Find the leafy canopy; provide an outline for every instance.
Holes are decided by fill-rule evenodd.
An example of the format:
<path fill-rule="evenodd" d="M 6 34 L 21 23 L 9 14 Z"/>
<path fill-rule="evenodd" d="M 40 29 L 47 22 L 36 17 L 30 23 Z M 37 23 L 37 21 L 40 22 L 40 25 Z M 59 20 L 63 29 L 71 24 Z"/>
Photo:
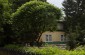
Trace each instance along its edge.
<path fill-rule="evenodd" d="M 57 8 L 50 4 L 44 2 L 36 1 L 32 1 L 28 2 L 20 7 L 21 8 L 17 9 L 17 10 L 14 14 L 13 12 L 12 17 L 13 25 L 14 29 L 18 32 L 16 33 L 20 35 L 21 33 L 25 33 L 24 37 L 26 34 L 26 33 L 30 33 L 36 37 L 37 37 L 41 34 L 39 33 L 45 32 L 43 31 L 57 30 L 56 26 L 57 28 L 57 20 L 60 18 L 61 14 L 61 10 L 58 8 Z M 36 36 L 37 34 L 38 36 Z"/>
<path fill-rule="evenodd" d="M 11 6 L 12 12 L 16 12 L 16 10 L 20 7 L 22 7 L 20 6 L 26 3 L 26 2 L 35 1 L 39 1 L 46 2 L 46 0 L 9 0 L 9 3 L 11 3 Z"/>
<path fill-rule="evenodd" d="M 66 23 L 65 23 L 65 30 L 67 35 L 68 34 L 69 36 L 68 36 L 69 40 L 72 40 L 69 42 L 72 46 L 69 46 L 72 47 L 71 49 L 73 48 L 73 46 L 75 46 L 76 45 L 77 46 L 77 45 L 84 45 L 85 44 L 84 39 L 85 38 L 85 0 L 64 0 L 63 5 L 64 6 L 65 15 L 66 15 L 65 21 Z M 72 42 L 74 42 L 74 44 L 71 44 Z M 74 45 L 74 44 L 76 44 Z M 74 33 L 74 34 L 73 33 Z M 70 37 L 69 36 L 70 36 Z M 75 37 L 75 38 L 74 37 Z M 73 39 L 74 38 L 74 39 Z"/>

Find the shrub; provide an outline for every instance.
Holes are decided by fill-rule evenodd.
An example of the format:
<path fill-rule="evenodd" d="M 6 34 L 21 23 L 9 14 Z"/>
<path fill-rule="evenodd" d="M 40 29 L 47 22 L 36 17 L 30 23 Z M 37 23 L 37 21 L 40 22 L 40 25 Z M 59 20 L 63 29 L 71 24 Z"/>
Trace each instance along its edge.
<path fill-rule="evenodd" d="M 81 46 L 72 51 L 59 49 L 59 48 L 54 46 L 52 47 L 53 46 L 47 47 L 39 47 L 41 48 L 35 47 L 26 47 L 22 46 L 24 47 L 17 45 L 19 46 L 13 45 L 9 45 L 7 46 L 6 44 L 5 48 L 17 49 L 21 49 L 21 51 L 26 51 L 24 52 L 36 55 L 85 55 L 85 51 L 84 46 Z"/>

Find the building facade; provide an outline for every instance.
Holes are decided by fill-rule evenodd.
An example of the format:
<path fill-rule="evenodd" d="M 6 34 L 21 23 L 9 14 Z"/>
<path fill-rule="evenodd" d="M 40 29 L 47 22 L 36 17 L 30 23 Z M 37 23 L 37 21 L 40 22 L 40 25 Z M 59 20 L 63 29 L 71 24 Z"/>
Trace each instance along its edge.
<path fill-rule="evenodd" d="M 44 32 L 41 37 L 42 42 L 49 44 L 59 46 L 57 47 L 65 48 L 66 46 L 66 41 L 67 37 L 66 39 L 64 29 L 64 25 L 63 21 L 58 21 L 57 25 L 58 31 L 51 32 L 49 31 Z"/>

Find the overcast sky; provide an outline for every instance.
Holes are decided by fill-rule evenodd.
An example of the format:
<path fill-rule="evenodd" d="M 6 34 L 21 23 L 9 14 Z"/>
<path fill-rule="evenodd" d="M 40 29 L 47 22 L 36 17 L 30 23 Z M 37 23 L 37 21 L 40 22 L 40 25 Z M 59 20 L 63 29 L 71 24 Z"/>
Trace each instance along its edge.
<path fill-rule="evenodd" d="M 65 0 L 47 0 L 47 2 L 48 2 L 55 5 L 56 6 L 60 8 L 64 7 L 62 6 L 62 2 Z"/>

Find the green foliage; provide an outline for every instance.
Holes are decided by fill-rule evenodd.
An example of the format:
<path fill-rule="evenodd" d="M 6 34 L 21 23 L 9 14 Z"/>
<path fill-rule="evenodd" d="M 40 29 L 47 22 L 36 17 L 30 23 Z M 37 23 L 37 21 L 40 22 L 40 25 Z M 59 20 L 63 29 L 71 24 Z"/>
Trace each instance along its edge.
<path fill-rule="evenodd" d="M 54 31 L 58 29 L 56 27 L 58 26 L 56 24 L 58 19 L 60 18 L 61 14 L 61 12 L 59 8 L 57 8 L 50 4 L 44 2 L 36 1 L 30 1 L 32 2 L 27 2 L 27 3 L 23 5 L 18 9 L 17 10 L 16 12 L 12 14 L 12 16 L 13 26 L 16 31 L 17 35 L 21 36 L 20 35 L 25 37 L 21 37 L 26 40 L 26 39 L 29 40 L 27 39 L 31 40 L 32 38 L 33 41 L 37 39 L 36 38 L 40 37 L 41 34 L 45 31 L 53 31 L 54 29 Z"/>
<path fill-rule="evenodd" d="M 65 15 L 67 16 L 65 17 L 65 31 L 67 35 L 70 34 L 71 38 L 67 37 L 72 40 L 77 42 L 75 45 L 79 44 L 79 45 L 84 45 L 85 43 L 83 40 L 85 38 L 85 34 L 84 33 L 85 33 L 84 31 L 85 31 L 85 25 L 84 24 L 85 24 L 85 0 L 64 0 L 63 5 L 64 6 Z M 70 33 L 75 33 L 77 35 L 73 36 L 73 34 Z M 71 30 L 71 32 L 68 31 Z M 71 38 L 74 38 L 74 39 L 71 39 Z M 72 45 L 74 45 L 73 43 Z M 75 38 L 74 37 L 75 37 Z"/>
<path fill-rule="evenodd" d="M 3 9 L 3 5 L 4 4 L 0 3 L 0 25 L 1 27 L 2 19 Z"/>
<path fill-rule="evenodd" d="M 41 47 L 41 48 L 37 48 L 37 47 L 30 47 L 30 48 L 25 48 L 25 50 L 26 52 L 34 53 L 34 54 L 42 54 L 42 55 L 46 55 L 49 54 L 50 55 L 56 54 L 56 52 L 57 52 L 57 54 L 59 54 L 59 50 L 57 49 L 57 47 L 54 47 L 54 48 L 53 47 Z M 57 51 L 55 52 L 55 51 Z"/>
<path fill-rule="evenodd" d="M 41 1 L 46 2 L 46 0 L 9 0 L 9 3 L 13 4 L 12 5 L 11 4 L 12 12 L 16 12 L 16 10 L 20 7 L 22 7 L 20 6 L 26 3 L 26 2 L 35 1 Z"/>
<path fill-rule="evenodd" d="M 67 44 L 69 49 L 71 50 L 75 48 L 76 46 L 77 48 L 77 43 L 76 45 L 77 41 L 75 40 L 77 35 L 76 33 L 70 33 L 67 35 L 68 39 Z"/>
<path fill-rule="evenodd" d="M 9 39 L 11 35 L 12 31 L 11 33 L 12 30 L 11 29 L 11 24 L 10 15 L 11 11 L 10 4 L 8 1 L 9 0 L 0 0 L 0 46 L 5 44 L 10 41 Z"/>
<path fill-rule="evenodd" d="M 22 46 L 16 45 L 8 44 L 10 45 L 5 45 L 4 48 L 14 49 L 18 49 Z"/>
<path fill-rule="evenodd" d="M 0 12 L 0 19 L 3 19 L 1 20 L 0 21 L 2 21 L 2 24 L 7 23 L 9 22 L 10 18 L 10 9 L 11 11 L 10 7 L 10 3 L 9 5 L 8 0 L 0 0 L 0 6 L 1 4 L 0 9 L 1 9 Z"/>
<path fill-rule="evenodd" d="M 17 51 L 18 49 L 20 50 L 21 49 L 22 51 L 25 51 L 26 53 L 34 54 L 37 55 L 40 54 L 40 55 L 85 55 L 85 49 L 84 49 L 85 48 L 84 46 L 77 47 L 75 50 L 72 51 L 69 51 L 69 50 L 63 50 L 58 48 L 58 47 L 54 46 L 52 47 L 51 45 L 50 47 L 40 47 L 39 49 L 38 47 L 21 47 L 19 48 L 19 47 L 17 48 L 17 46 L 15 47 L 15 45 L 13 46 L 13 45 L 11 45 L 12 46 L 12 48 L 11 47 L 9 47 L 9 49 L 11 48 L 11 49 L 13 48 L 14 49 L 15 48 L 16 49 L 17 48 Z M 8 48 L 7 46 L 6 48 Z M 10 45 L 9 45 L 10 46 Z M 13 48 L 14 47 L 14 48 Z"/>

